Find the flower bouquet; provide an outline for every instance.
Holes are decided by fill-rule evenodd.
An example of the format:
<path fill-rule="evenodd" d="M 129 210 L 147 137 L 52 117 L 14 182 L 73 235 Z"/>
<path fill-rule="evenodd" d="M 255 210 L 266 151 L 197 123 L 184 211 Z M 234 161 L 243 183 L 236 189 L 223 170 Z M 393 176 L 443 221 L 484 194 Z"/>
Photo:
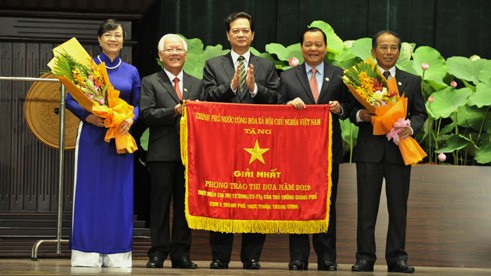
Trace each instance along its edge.
<path fill-rule="evenodd" d="M 77 40 L 73 38 L 53 49 L 54 57 L 48 64 L 52 72 L 62 83 L 68 90 L 72 96 L 83 108 L 99 117 L 105 118 L 104 125 L 108 129 L 104 139 L 107 143 L 113 138 L 115 139 L 117 152 L 121 154 L 126 153 L 133 153 L 137 148 L 135 140 L 129 133 L 119 134 L 118 129 L 124 120 L 134 117 L 133 111 L 134 107 L 130 105 L 119 97 L 120 92 L 113 87 L 109 80 L 104 63 L 96 64 Z"/>
<path fill-rule="evenodd" d="M 372 118 L 373 131 L 373 135 L 387 135 L 388 140 L 393 139 L 394 143 L 399 147 L 402 156 L 406 165 L 414 165 L 421 161 L 427 155 L 414 138 L 410 137 L 403 139 L 399 139 L 398 130 L 409 125 L 410 121 L 405 119 L 407 112 L 407 99 L 404 95 L 400 96 L 395 78 L 386 79 L 379 71 L 373 59 L 369 58 L 368 59 L 353 66 L 344 71 L 343 81 L 347 86 L 353 95 L 370 113 L 375 114 Z"/>

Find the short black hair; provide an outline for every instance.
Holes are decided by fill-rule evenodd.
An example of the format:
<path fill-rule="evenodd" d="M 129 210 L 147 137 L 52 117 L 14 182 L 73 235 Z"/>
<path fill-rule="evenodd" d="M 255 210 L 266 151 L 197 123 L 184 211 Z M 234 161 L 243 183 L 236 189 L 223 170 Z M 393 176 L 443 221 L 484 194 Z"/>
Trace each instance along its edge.
<path fill-rule="evenodd" d="M 399 51 L 401 48 L 401 40 L 398 34 L 392 31 L 387 30 L 383 30 L 376 33 L 372 38 L 372 49 L 376 49 L 377 47 L 378 39 L 381 35 L 388 34 L 393 36 L 397 38 L 398 40 L 398 45 Z"/>
<path fill-rule="evenodd" d="M 228 15 L 224 21 L 227 33 L 228 32 L 230 31 L 230 26 L 231 22 L 232 22 L 239 18 L 244 18 L 248 19 L 250 23 L 250 27 L 252 32 L 255 32 L 255 21 L 253 17 L 249 14 L 245 12 L 234 12 L 229 15 Z"/>
<path fill-rule="evenodd" d="M 301 34 L 300 39 L 300 43 L 302 46 L 304 39 L 304 35 L 308 32 L 315 32 L 320 31 L 322 33 L 326 47 L 327 45 L 327 39 L 326 35 L 323 30 L 317 27 L 310 27 L 306 29 L 305 29 L 303 33 Z"/>
<path fill-rule="evenodd" d="M 101 24 L 98 30 L 98 36 L 101 37 L 105 32 L 116 30 L 120 25 L 123 30 L 123 39 L 125 38 L 126 34 L 121 23 L 115 19 L 107 19 Z"/>

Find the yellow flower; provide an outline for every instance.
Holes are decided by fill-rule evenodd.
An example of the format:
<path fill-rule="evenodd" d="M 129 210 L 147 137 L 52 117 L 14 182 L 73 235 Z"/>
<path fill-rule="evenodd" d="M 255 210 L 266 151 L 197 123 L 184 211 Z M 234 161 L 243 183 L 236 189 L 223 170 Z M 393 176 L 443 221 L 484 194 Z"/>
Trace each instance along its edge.
<path fill-rule="evenodd" d="M 74 68 L 72 71 L 73 75 L 73 79 L 79 84 L 83 84 L 85 81 L 85 77 L 83 76 L 78 68 Z"/>

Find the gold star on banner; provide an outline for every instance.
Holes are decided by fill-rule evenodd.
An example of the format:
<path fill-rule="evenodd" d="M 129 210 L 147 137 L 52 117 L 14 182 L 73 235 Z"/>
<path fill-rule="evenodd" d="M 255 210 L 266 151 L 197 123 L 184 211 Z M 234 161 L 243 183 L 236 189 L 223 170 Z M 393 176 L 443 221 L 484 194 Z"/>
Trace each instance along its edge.
<path fill-rule="evenodd" d="M 260 148 L 259 144 L 257 139 L 256 139 L 254 148 L 244 148 L 244 150 L 251 154 L 251 157 L 249 163 L 250 165 L 253 161 L 258 160 L 264 164 L 265 164 L 265 162 L 262 155 L 263 154 L 268 151 L 269 151 L 269 148 Z"/>

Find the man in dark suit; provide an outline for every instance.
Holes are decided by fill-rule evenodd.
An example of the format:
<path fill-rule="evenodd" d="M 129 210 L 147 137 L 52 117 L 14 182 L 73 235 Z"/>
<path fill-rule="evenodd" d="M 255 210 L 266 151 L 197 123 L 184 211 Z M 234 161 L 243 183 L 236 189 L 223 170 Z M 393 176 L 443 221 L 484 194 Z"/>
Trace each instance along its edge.
<path fill-rule="evenodd" d="M 147 268 L 161 268 L 165 259 L 170 254 L 173 268 L 179 268 L 194 269 L 198 266 L 189 259 L 189 253 L 191 245 L 191 232 L 186 221 L 184 208 L 185 194 L 184 167 L 182 163 L 180 154 L 179 121 L 182 114 L 183 100 L 197 100 L 204 96 L 202 82 L 194 77 L 185 73 L 182 69 L 186 60 L 187 46 L 182 38 L 174 34 L 169 34 L 162 37 L 158 44 L 159 57 L 164 69 L 142 79 L 142 85 L 140 101 L 141 118 L 150 128 L 149 142 L 147 160 L 151 178 L 151 208 L 150 217 L 151 239 L 152 245 L 148 252 L 149 260 L 147 264 Z M 171 201 L 173 204 L 172 235 L 170 235 L 169 215 Z"/>
<path fill-rule="evenodd" d="M 332 115 L 332 172 L 331 179 L 332 183 L 329 225 L 327 233 L 313 234 L 313 245 L 318 258 L 318 270 L 337 271 L 336 256 L 336 201 L 339 172 L 339 165 L 343 157 L 343 146 L 339 119 L 348 118 L 353 102 L 351 95 L 341 78 L 343 69 L 324 62 L 327 48 L 327 39 L 325 34 L 320 28 L 312 27 L 304 31 L 300 38 L 302 53 L 305 62 L 282 73 L 278 95 L 278 102 L 290 105 L 297 109 L 302 109 L 311 104 L 329 104 Z M 309 234 L 290 234 L 290 257 L 289 270 L 307 270 L 310 250 Z"/>
<path fill-rule="evenodd" d="M 359 126 L 358 140 L 355 150 L 354 158 L 357 169 L 358 216 L 357 225 L 357 245 L 356 262 L 352 267 L 352 271 L 373 271 L 373 267 L 376 260 L 375 235 L 374 233 L 378 210 L 383 179 L 385 178 L 385 184 L 389 218 L 389 223 L 385 256 L 389 272 L 398 272 L 411 273 L 415 271 L 414 267 L 407 265 L 408 256 L 405 250 L 407 203 L 409 192 L 411 166 L 405 165 L 399 149 L 392 141 L 388 141 L 385 135 L 373 135 L 373 127 L 371 123 L 372 115 L 360 105 L 352 110 L 350 120 Z M 407 117 L 412 123 L 399 131 L 399 136 L 403 139 L 416 133 L 423 125 L 427 117 L 424 101 L 421 90 L 421 78 L 399 69 L 395 66 L 400 54 L 401 41 L 397 34 L 389 31 L 381 31 L 374 36 L 372 42 L 372 55 L 377 61 L 378 69 L 389 77 L 397 78 L 399 93 L 408 99 L 407 112 Z"/>
<path fill-rule="evenodd" d="M 254 38 L 255 25 L 252 16 L 244 12 L 231 13 L 225 20 L 226 34 L 231 46 L 231 52 L 226 55 L 213 58 L 206 62 L 204 70 L 203 82 L 207 101 L 258 104 L 275 104 L 277 100 L 277 89 L 279 81 L 274 64 L 270 61 L 253 55 L 249 50 L 250 45 Z M 212 250 L 212 261 L 210 265 L 210 269 L 227 269 L 231 256 L 234 234 L 228 233 L 210 232 L 210 243 Z M 244 269 L 260 269 L 259 259 L 265 239 L 265 235 L 257 233 L 242 233 L 241 259 Z"/>

